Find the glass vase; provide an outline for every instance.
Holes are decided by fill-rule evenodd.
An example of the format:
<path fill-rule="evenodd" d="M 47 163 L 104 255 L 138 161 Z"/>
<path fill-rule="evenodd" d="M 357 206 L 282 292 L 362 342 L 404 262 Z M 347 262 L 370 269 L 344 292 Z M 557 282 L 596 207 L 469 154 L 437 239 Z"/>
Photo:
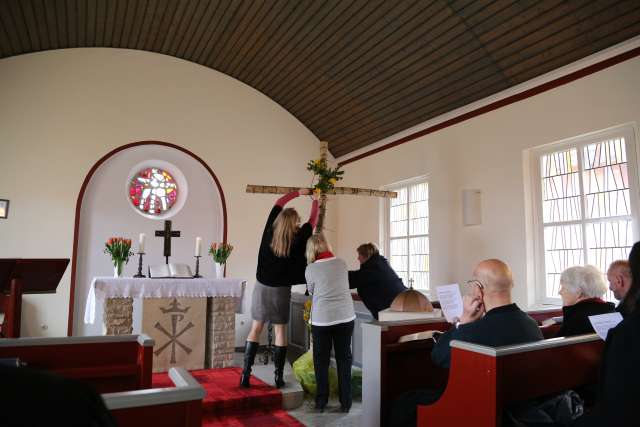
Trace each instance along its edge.
<path fill-rule="evenodd" d="M 224 278 L 224 264 L 220 264 L 216 262 L 215 264 L 214 262 L 214 269 L 215 277 L 216 279 L 220 279 Z"/>
<path fill-rule="evenodd" d="M 124 260 L 114 260 L 114 278 L 118 278 L 123 276 L 122 275 L 124 264 Z"/>

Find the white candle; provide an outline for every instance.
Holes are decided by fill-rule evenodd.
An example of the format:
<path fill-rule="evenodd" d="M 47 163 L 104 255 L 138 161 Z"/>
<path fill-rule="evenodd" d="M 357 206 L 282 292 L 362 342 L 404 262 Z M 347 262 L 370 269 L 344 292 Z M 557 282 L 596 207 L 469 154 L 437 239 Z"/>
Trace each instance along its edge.
<path fill-rule="evenodd" d="M 145 249 L 145 240 L 146 236 L 144 233 L 140 233 L 139 236 L 139 243 L 138 252 L 140 253 L 144 253 Z"/>
<path fill-rule="evenodd" d="M 201 252 L 202 238 L 200 237 L 196 237 L 195 252 L 195 256 L 201 256 Z"/>

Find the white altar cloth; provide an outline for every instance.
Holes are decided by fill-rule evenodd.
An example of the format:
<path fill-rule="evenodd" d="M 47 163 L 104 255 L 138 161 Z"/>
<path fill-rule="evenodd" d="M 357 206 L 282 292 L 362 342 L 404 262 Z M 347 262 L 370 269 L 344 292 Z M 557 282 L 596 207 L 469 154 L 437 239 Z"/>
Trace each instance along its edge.
<path fill-rule="evenodd" d="M 230 278 L 216 279 L 205 278 L 183 279 L 163 279 L 131 278 L 95 277 L 91 284 L 85 308 L 84 323 L 89 324 L 95 323 L 96 305 L 97 299 L 118 298 L 166 298 L 179 297 L 192 298 L 215 297 L 242 297 L 246 282 L 241 279 Z"/>

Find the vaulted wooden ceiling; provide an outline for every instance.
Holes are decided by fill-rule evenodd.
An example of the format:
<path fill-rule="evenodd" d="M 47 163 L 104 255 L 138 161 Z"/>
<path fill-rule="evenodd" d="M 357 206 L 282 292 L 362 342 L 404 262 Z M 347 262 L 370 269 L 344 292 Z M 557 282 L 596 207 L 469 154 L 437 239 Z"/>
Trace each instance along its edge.
<path fill-rule="evenodd" d="M 174 56 L 221 71 L 259 90 L 291 112 L 319 138 L 330 142 L 331 152 L 336 158 L 427 120 L 540 75 L 640 34 L 640 1 L 480 0 L 169 0 L 0 0 L 0 57 L 71 47 L 109 47 L 145 50 Z"/>

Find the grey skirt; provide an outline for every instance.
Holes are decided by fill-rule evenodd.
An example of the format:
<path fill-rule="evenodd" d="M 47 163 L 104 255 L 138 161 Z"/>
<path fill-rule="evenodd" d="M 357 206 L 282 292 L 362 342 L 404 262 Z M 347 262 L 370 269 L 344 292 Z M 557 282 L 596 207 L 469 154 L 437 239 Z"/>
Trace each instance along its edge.
<path fill-rule="evenodd" d="M 266 322 L 270 322 L 274 324 L 288 324 L 289 318 L 291 295 L 291 286 L 273 287 L 264 285 L 256 280 L 252 296 L 251 311 L 251 315 L 254 320 Z"/>

